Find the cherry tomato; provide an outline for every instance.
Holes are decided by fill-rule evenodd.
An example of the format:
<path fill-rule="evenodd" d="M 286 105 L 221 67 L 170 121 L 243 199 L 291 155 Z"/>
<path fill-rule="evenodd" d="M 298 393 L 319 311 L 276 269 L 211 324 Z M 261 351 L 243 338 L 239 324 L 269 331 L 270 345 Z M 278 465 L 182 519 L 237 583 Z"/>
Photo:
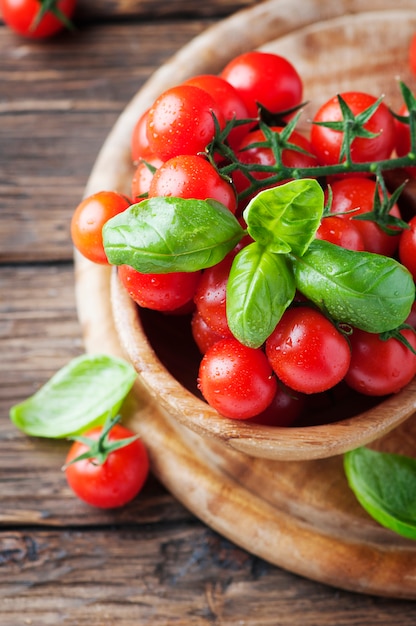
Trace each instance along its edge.
<path fill-rule="evenodd" d="M 263 425 L 279 427 L 287 427 L 291 426 L 300 418 L 306 407 L 306 396 L 287 388 L 283 384 L 279 382 L 275 395 L 270 405 L 261 413 L 248 420 L 252 423 L 255 423 Z"/>
<path fill-rule="evenodd" d="M 144 274 L 127 265 L 123 265 L 118 268 L 118 275 L 121 282 L 126 289 L 133 300 L 142 307 L 165 312 L 172 312 L 188 304 L 193 298 L 200 276 L 200 272 L 177 272 L 162 274 Z"/>
<path fill-rule="evenodd" d="M 220 107 L 209 93 L 197 87 L 190 85 L 179 85 L 165 91 L 158 97 L 149 110 L 147 122 L 147 136 L 151 152 L 165 161 L 181 154 L 197 154 L 203 151 L 213 138 L 215 133 L 214 114 L 222 128 L 224 122 Z"/>
<path fill-rule="evenodd" d="M 259 130 L 255 130 L 247 134 L 242 141 L 239 147 L 237 157 L 242 163 L 247 164 L 270 166 L 274 166 L 276 162 L 272 149 L 268 147 L 263 147 L 256 144 L 266 141 L 263 131 Z M 295 130 L 290 135 L 289 142 L 300 148 L 303 152 L 287 148 L 282 151 L 282 161 L 284 166 L 293 168 L 296 167 L 306 168 L 315 166 L 317 162 L 316 158 L 313 154 L 311 145 L 307 138 Z M 238 194 L 248 187 L 249 183 L 248 179 L 240 170 L 236 170 L 233 175 L 233 181 Z M 252 176 L 258 180 L 266 179 L 274 173 L 253 171 Z M 272 130 L 278 133 L 282 132 L 282 127 L 272 127 Z"/>
<path fill-rule="evenodd" d="M 295 68 L 288 60 L 281 56 L 266 52 L 252 51 L 237 56 L 226 65 L 220 75 L 234 87 L 243 99 L 251 118 L 257 117 L 257 104 L 259 103 L 272 112 L 282 112 L 293 108 L 301 103 L 303 87 L 301 78 Z"/>
<path fill-rule="evenodd" d="M 230 270 L 235 254 L 234 250 L 226 256 L 222 261 L 211 267 L 204 270 L 200 279 L 195 293 L 194 300 L 197 310 L 207 325 L 215 332 L 223 336 L 231 336 L 226 315 L 226 288 Z"/>
<path fill-rule="evenodd" d="M 75 10 L 76 0 L 57 0 L 53 3 L 51 8 L 48 8 L 37 24 L 37 22 L 45 0 L 0 0 L 0 12 L 5 23 L 14 31 L 21 35 L 31 38 L 44 38 L 52 36 L 62 30 L 65 26 L 65 18 L 70 20 Z M 63 20 L 57 15 L 55 11 L 61 12 Z"/>
<path fill-rule="evenodd" d="M 233 214 L 237 207 L 236 194 L 231 184 L 220 175 L 217 171 L 205 158 L 195 155 L 180 155 L 165 162 L 155 173 L 149 187 L 149 197 L 168 196 L 185 198 L 206 199 L 214 199 L 226 206 Z"/>
<path fill-rule="evenodd" d="M 365 249 L 364 245 L 364 241 L 359 229 L 356 225 L 353 220 L 349 220 L 336 216 L 325 216 L 322 220 L 320 225 L 316 233 L 316 237 L 330 242 L 350 250 L 362 251 Z"/>
<path fill-rule="evenodd" d="M 217 342 L 226 337 L 215 331 L 205 322 L 199 311 L 195 310 L 193 313 L 191 320 L 191 329 L 193 338 L 201 353 L 203 354 L 213 345 Z M 227 336 L 231 336 L 229 332 Z"/>
<path fill-rule="evenodd" d="M 103 246 L 102 231 L 103 225 L 111 218 L 127 209 L 131 204 L 130 200 L 125 196 L 116 192 L 110 191 L 100 191 L 84 199 L 77 207 L 72 217 L 71 224 L 71 235 L 74 246 L 80 251 L 83 256 L 96 263 L 101 264 L 108 264 L 108 260 Z"/>
<path fill-rule="evenodd" d="M 136 439 L 127 445 L 109 452 L 105 462 L 98 462 L 97 458 L 88 458 L 74 461 L 81 455 L 91 450 L 87 444 L 77 440 L 73 443 L 67 455 L 65 471 L 68 483 L 76 495 L 84 501 L 93 506 L 101 508 L 110 508 L 121 507 L 134 498 L 141 490 L 147 478 L 149 471 L 149 462 L 146 449 L 141 439 Z M 135 436 L 130 430 L 119 424 L 115 424 L 108 433 L 108 445 Z M 103 427 L 95 427 L 83 435 L 94 442 L 99 440 L 103 433 Z"/>
<path fill-rule="evenodd" d="M 183 84 L 196 86 L 208 92 L 215 100 L 221 109 L 224 120 L 227 122 L 233 119 L 240 120 L 247 119 L 249 115 L 247 108 L 242 98 L 235 88 L 227 81 L 219 76 L 210 74 L 205 74 L 192 77 Z M 236 147 L 244 136 L 248 131 L 249 125 L 244 124 L 234 127 L 227 138 L 228 142 L 232 147 Z"/>
<path fill-rule="evenodd" d="M 395 144 L 396 152 L 399 157 L 407 155 L 410 151 L 411 147 L 410 130 L 410 126 L 404 123 L 397 119 L 395 119 L 396 137 L 396 142 Z M 403 104 L 398 111 L 399 115 L 405 117 L 409 115 L 409 112 L 406 104 Z M 412 177 L 416 177 L 416 167 L 409 166 L 404 169 L 408 175 Z"/>
<path fill-rule="evenodd" d="M 409 47 L 409 65 L 412 72 L 416 77 L 416 33 L 411 39 Z"/>
<path fill-rule="evenodd" d="M 365 250 L 371 252 L 381 254 L 388 256 L 392 256 L 396 250 L 399 243 L 400 234 L 395 235 L 391 235 L 383 231 L 375 222 L 367 220 L 356 220 L 355 216 L 371 212 L 374 207 L 374 200 L 376 189 L 376 182 L 367 178 L 351 176 L 337 180 L 331 184 L 332 197 L 331 212 L 337 214 L 346 214 L 341 216 L 344 219 L 351 220 L 359 231 L 363 240 Z M 396 217 L 402 217 L 396 204 L 389 213 Z"/>
<path fill-rule="evenodd" d="M 395 126 L 393 116 L 386 105 L 382 102 L 365 125 L 365 129 L 378 135 L 372 138 L 355 138 L 351 146 L 351 157 L 354 162 L 363 162 L 387 159 L 391 154 L 395 145 Z M 313 124 L 311 131 L 311 143 L 320 163 L 324 165 L 331 165 L 339 163 L 341 147 L 344 135 L 341 131 Z M 361 113 L 376 102 L 376 98 L 369 94 L 358 92 L 347 92 L 340 94 L 355 115 Z M 343 120 L 338 98 L 334 97 L 325 103 L 314 116 L 313 122 L 335 122 Z"/>
<path fill-rule="evenodd" d="M 134 126 L 131 138 L 131 155 L 133 163 L 137 162 L 141 159 L 146 160 L 150 157 L 154 156 L 150 150 L 149 143 L 147 136 L 147 129 L 148 109 L 139 118 Z"/>
<path fill-rule="evenodd" d="M 409 228 L 402 231 L 399 243 L 399 249 L 398 249 L 400 261 L 410 272 L 416 282 L 416 216 L 409 221 Z"/>
<path fill-rule="evenodd" d="M 203 356 L 199 369 L 198 386 L 202 394 L 209 404 L 225 417 L 236 419 L 247 419 L 264 411 L 274 398 L 276 391 L 277 383 L 269 363 L 262 349 L 254 349 L 243 345 L 234 338 L 222 340 L 214 344 Z"/>
<path fill-rule="evenodd" d="M 323 314 L 316 310 L 307 306 L 300 306 L 286 310 L 275 329 L 266 341 L 266 353 L 274 371 L 279 379 L 287 386 L 297 391 L 308 394 L 321 392 L 331 388 L 341 381 L 348 370 L 350 359 L 350 348 L 347 340 Z"/>
<path fill-rule="evenodd" d="M 155 173 L 151 170 L 156 167 L 156 170 L 163 165 L 163 161 L 158 157 L 150 155 L 144 160 L 140 160 L 137 164 L 133 175 L 131 189 L 131 197 L 134 202 L 138 202 L 148 197 L 150 186 Z"/>
<path fill-rule="evenodd" d="M 345 378 L 346 383 L 355 390 L 363 394 L 373 396 L 382 396 L 397 392 L 410 382 L 416 373 L 416 355 L 398 339 L 393 338 L 383 341 L 378 334 L 369 333 L 355 328 L 350 338 L 351 350 L 351 363 Z M 414 349 L 416 349 L 416 334 L 411 328 L 400 331 Z"/>

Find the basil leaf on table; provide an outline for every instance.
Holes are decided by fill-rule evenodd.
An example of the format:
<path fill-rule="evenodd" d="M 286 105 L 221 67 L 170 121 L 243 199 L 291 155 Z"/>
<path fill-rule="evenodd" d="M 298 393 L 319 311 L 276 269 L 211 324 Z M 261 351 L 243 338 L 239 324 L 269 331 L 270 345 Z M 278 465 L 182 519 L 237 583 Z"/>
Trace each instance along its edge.
<path fill-rule="evenodd" d="M 250 202 L 244 211 L 243 215 L 246 222 L 248 232 L 254 240 L 268 248 L 270 252 L 281 253 L 285 254 L 291 251 L 298 256 L 302 256 L 314 238 L 323 213 L 324 201 L 323 189 L 315 179 L 293 180 L 285 184 L 258 193 Z"/>
<path fill-rule="evenodd" d="M 416 539 L 416 459 L 397 454 L 378 452 L 365 447 L 362 447 L 349 452 L 344 455 L 344 467 L 349 485 L 363 508 L 380 524 L 407 538 Z"/>
<path fill-rule="evenodd" d="M 272 253 L 269 249 L 255 242 L 250 244 L 241 250 L 234 259 L 227 284 L 226 305 L 228 324 L 233 335 L 242 343 L 250 347 L 256 348 L 263 344 L 274 329 L 285 310 L 293 299 L 295 294 L 295 282 L 284 255 Z"/>
<path fill-rule="evenodd" d="M 110 263 L 114 265 L 126 264 L 143 273 L 164 273 L 184 271 L 189 272 L 206 268 L 215 265 L 225 257 L 246 233 L 235 217 L 225 206 L 214 200 L 200 200 L 169 197 L 154 197 L 133 205 L 123 212 L 110 219 L 103 228 L 103 238 L 106 254 Z"/>
<path fill-rule="evenodd" d="M 293 269 L 297 287 L 304 295 L 335 319 L 372 333 L 381 333 L 396 328 L 405 321 L 409 314 L 415 298 L 415 288 L 412 276 L 405 267 L 392 258 L 367 252 L 347 250 L 329 242 L 315 239 L 310 245 L 308 249 L 302 257 L 292 257 Z"/>
<path fill-rule="evenodd" d="M 83 355 L 72 360 L 55 374 L 50 380 L 33 395 L 21 403 L 11 407 L 10 418 L 17 428 L 29 435 L 50 438 L 61 438 L 80 433 L 88 427 L 96 425 L 104 421 L 109 414 L 116 416 L 124 399 L 134 383 L 136 373 L 133 367 L 123 360 L 105 355 Z"/>

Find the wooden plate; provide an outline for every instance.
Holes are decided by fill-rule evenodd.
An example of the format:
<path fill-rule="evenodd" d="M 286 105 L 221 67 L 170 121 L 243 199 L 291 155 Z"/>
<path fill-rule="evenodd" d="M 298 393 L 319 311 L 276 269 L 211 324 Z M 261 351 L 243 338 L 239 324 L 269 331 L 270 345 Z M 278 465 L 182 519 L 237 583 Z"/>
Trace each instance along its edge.
<path fill-rule="evenodd" d="M 142 436 L 149 450 L 153 471 L 172 493 L 198 517 L 213 528 L 249 551 L 295 573 L 344 589 L 392 597 L 416 599 L 416 543 L 404 539 L 377 525 L 358 505 L 345 480 L 340 456 L 305 462 L 284 462 L 254 458 L 199 435 L 175 421 L 158 402 L 157 395 L 139 378 L 130 399 L 129 422 Z M 302 0 L 296 12 L 293 0 L 276 0 L 262 3 L 222 21 L 195 39 L 155 73 L 122 114 L 100 152 L 88 183 L 86 195 L 101 189 L 116 189 L 129 193 L 132 172 L 129 149 L 131 132 L 138 115 L 147 108 L 161 91 L 193 74 L 218 71 L 235 54 L 259 46 L 287 56 L 295 64 L 303 78 L 311 116 L 317 103 L 344 89 L 354 88 L 386 94 L 386 101 L 393 107 L 398 101 L 397 75 L 411 86 L 412 78 L 407 71 L 407 44 L 416 27 L 416 8 L 412 0 L 395 2 L 395 10 L 390 10 L 390 2 L 381 0 L 363 1 Z M 111 269 L 94 265 L 75 254 L 77 303 L 87 351 L 125 355 L 116 327 L 120 324 L 111 296 Z M 416 420 L 412 417 L 376 443 L 380 449 L 415 455 Z"/>

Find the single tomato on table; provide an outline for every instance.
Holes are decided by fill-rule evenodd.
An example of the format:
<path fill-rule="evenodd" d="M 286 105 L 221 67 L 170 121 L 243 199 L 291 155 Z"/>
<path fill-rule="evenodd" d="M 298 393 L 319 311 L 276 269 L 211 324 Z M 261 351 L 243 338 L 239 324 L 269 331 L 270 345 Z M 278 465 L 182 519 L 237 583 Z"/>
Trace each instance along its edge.
<path fill-rule="evenodd" d="M 0 13 L 5 23 L 14 31 L 21 35 L 31 38 L 44 38 L 49 37 L 61 31 L 64 27 L 72 28 L 71 20 L 76 4 L 76 0 L 0 0 Z"/>
<path fill-rule="evenodd" d="M 123 506 L 133 499 L 141 490 L 147 478 L 149 471 L 149 461 L 146 449 L 142 441 L 130 430 L 118 423 L 117 419 L 108 421 L 104 426 L 93 428 L 82 436 L 74 437 L 74 442 L 69 450 L 64 468 L 69 486 L 79 498 L 93 506 L 101 508 L 114 508 Z"/>

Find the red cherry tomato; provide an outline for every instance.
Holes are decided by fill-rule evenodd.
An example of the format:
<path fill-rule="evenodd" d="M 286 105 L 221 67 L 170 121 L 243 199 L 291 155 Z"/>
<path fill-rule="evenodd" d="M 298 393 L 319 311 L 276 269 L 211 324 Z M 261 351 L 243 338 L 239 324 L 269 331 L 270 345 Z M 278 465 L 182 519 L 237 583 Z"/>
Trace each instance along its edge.
<path fill-rule="evenodd" d="M 359 231 L 363 240 L 365 250 L 371 252 L 381 254 L 388 256 L 392 256 L 396 250 L 399 242 L 400 234 L 395 235 L 391 235 L 383 231 L 375 222 L 368 220 L 356 220 L 355 216 L 371 212 L 374 207 L 374 200 L 376 189 L 376 183 L 372 179 L 352 176 L 339 179 L 331 184 L 332 197 L 331 212 L 337 214 L 343 214 L 342 219 L 351 220 Z M 396 217 L 400 217 L 400 212 L 396 204 L 389 213 Z"/>
<path fill-rule="evenodd" d="M 235 419 L 246 419 L 263 412 L 272 401 L 276 393 L 277 383 L 269 363 L 262 349 L 254 349 L 243 345 L 235 339 L 231 338 L 217 342 L 206 352 L 202 359 L 199 371 L 198 386 L 207 402 L 223 416 Z"/>
<path fill-rule="evenodd" d="M 416 77 L 416 33 L 411 39 L 409 47 L 409 65 L 412 72 Z"/>
<path fill-rule="evenodd" d="M 110 191 L 102 191 L 91 195 L 84 199 L 77 207 L 72 217 L 71 224 L 71 235 L 74 246 L 80 251 L 83 256 L 96 263 L 101 264 L 108 264 L 108 260 L 103 246 L 102 231 L 103 225 L 111 218 L 127 209 L 131 204 L 130 200 L 125 196 L 116 192 Z"/>
<path fill-rule="evenodd" d="M 163 165 L 163 161 L 159 158 L 148 154 L 148 157 L 144 160 L 140 160 L 137 165 L 133 175 L 131 189 L 131 195 L 133 202 L 138 202 L 148 197 L 150 186 L 155 172 L 152 171 L 152 167 L 157 169 Z"/>
<path fill-rule="evenodd" d="M 291 426 L 300 418 L 306 407 L 306 400 L 304 395 L 287 388 L 282 383 L 278 383 L 276 393 L 271 403 L 263 412 L 249 420 L 252 423 L 270 426 L 281 427 L 287 427 Z"/>
<path fill-rule="evenodd" d="M 193 338 L 200 352 L 203 354 L 213 345 L 217 342 L 226 337 L 214 331 L 204 320 L 199 311 L 195 310 L 193 313 L 191 321 L 191 329 Z"/>
<path fill-rule="evenodd" d="M 399 249 L 398 249 L 400 261 L 410 272 L 416 282 L 416 216 L 409 221 L 409 228 L 402 231 L 399 243 Z"/>
<path fill-rule="evenodd" d="M 215 100 L 221 109 L 224 120 L 227 122 L 233 119 L 240 120 L 249 118 L 249 114 L 246 106 L 242 98 L 235 88 L 227 81 L 219 76 L 210 74 L 205 74 L 192 77 L 183 84 L 196 86 L 208 92 Z M 234 127 L 227 138 L 228 142 L 232 147 L 236 147 L 247 132 L 250 126 L 243 124 L 242 125 Z"/>
<path fill-rule="evenodd" d="M 65 22 L 53 11 L 58 10 L 69 22 L 72 17 L 76 6 L 76 0 L 56 0 L 41 18 L 39 22 L 36 22 L 45 0 L 0 0 L 0 12 L 5 23 L 15 32 L 26 37 L 33 38 L 45 38 L 54 35 L 60 31 L 65 27 Z"/>
<path fill-rule="evenodd" d="M 409 124 L 406 124 L 395 118 L 396 137 L 396 141 L 395 146 L 398 157 L 405 156 L 410 152 L 411 146 L 410 132 L 410 128 Z M 406 104 L 403 104 L 398 111 L 399 115 L 405 117 L 409 115 L 409 112 Z M 409 166 L 404 168 L 407 174 L 412 177 L 416 177 L 416 167 Z"/>
<path fill-rule="evenodd" d="M 165 162 L 155 173 L 149 187 L 149 197 L 168 196 L 185 198 L 206 199 L 214 199 L 226 206 L 232 212 L 236 212 L 237 204 L 235 191 L 231 184 L 220 175 L 217 171 L 205 158 L 195 155 L 180 155 Z"/>
<path fill-rule="evenodd" d="M 213 138 L 215 133 L 214 114 L 222 128 L 224 122 L 221 110 L 212 96 L 200 88 L 190 85 L 179 85 L 164 92 L 158 97 L 148 112 L 147 127 L 147 136 L 151 152 L 165 161 L 181 154 L 196 154 L 203 152 Z"/>
<path fill-rule="evenodd" d="M 365 125 L 365 129 L 378 135 L 372 138 L 355 138 L 351 146 L 351 157 L 354 162 L 363 162 L 386 159 L 390 157 L 395 145 L 395 126 L 393 116 L 386 105 L 382 102 Z M 320 163 L 326 165 L 339 164 L 341 147 L 344 135 L 341 131 L 313 124 L 311 131 L 311 143 Z M 376 102 L 376 98 L 369 94 L 358 92 L 348 92 L 340 94 L 355 115 L 361 113 Z M 337 122 L 343 119 L 338 97 L 334 97 L 328 101 L 319 109 L 312 122 Z"/>
<path fill-rule="evenodd" d="M 226 256 L 221 262 L 207 269 L 203 272 L 195 293 L 194 300 L 197 310 L 207 325 L 215 332 L 223 336 L 231 336 L 226 315 L 226 288 L 230 270 L 235 255 L 234 251 Z"/>
<path fill-rule="evenodd" d="M 340 246 L 346 249 L 361 251 L 365 250 L 364 241 L 359 229 L 356 225 L 353 220 L 349 220 L 336 216 L 328 216 L 323 218 L 319 227 L 316 233 L 316 237 Z"/>
<path fill-rule="evenodd" d="M 65 472 L 68 483 L 76 495 L 84 501 L 93 506 L 101 508 L 110 508 L 121 507 L 133 499 L 141 490 L 147 478 L 149 470 L 149 462 L 146 448 L 140 439 L 136 439 L 127 445 L 109 453 L 104 463 L 99 463 L 96 458 L 89 458 L 76 461 L 69 465 L 75 459 L 89 450 L 89 446 L 85 443 L 78 441 L 72 444 L 67 456 Z M 111 429 L 108 435 L 109 444 L 134 436 L 130 430 L 116 423 Z M 89 430 L 84 436 L 96 442 L 102 435 L 102 426 Z"/>
<path fill-rule="evenodd" d="M 131 138 L 131 155 L 133 163 L 137 162 L 141 159 L 146 160 L 150 157 L 154 156 L 150 150 L 149 143 L 147 136 L 147 129 L 148 109 L 139 118 L 134 126 Z"/>
<path fill-rule="evenodd" d="M 188 304 L 193 298 L 200 276 L 200 272 L 176 272 L 164 274 L 144 274 L 127 265 L 123 265 L 118 268 L 118 275 L 121 282 L 126 289 L 133 300 L 142 307 L 165 312 L 171 312 L 181 308 Z"/>
<path fill-rule="evenodd" d="M 369 333 L 355 328 L 350 338 L 351 350 L 351 363 L 345 378 L 346 383 L 355 390 L 363 394 L 373 396 L 382 396 L 397 392 L 410 382 L 416 373 L 416 355 L 407 347 L 397 339 L 393 338 L 383 341 L 378 334 Z M 416 350 L 416 333 L 410 329 L 405 329 L 400 332 L 408 341 L 412 347 Z"/>
<path fill-rule="evenodd" d="M 300 306 L 286 310 L 275 329 L 266 341 L 266 353 L 274 371 L 279 379 L 287 386 L 297 391 L 308 394 L 321 392 L 333 387 L 342 380 L 348 370 L 350 359 L 350 348 L 347 340 L 323 314 L 312 308 L 305 306 Z"/>
<path fill-rule="evenodd" d="M 278 55 L 266 52 L 252 51 L 237 56 L 227 64 L 221 73 L 221 77 L 228 81 L 237 91 L 243 99 L 251 118 L 257 117 L 257 104 L 259 103 L 272 112 L 283 112 L 301 104 L 303 87 L 301 78 L 292 64 L 286 59 Z"/>

